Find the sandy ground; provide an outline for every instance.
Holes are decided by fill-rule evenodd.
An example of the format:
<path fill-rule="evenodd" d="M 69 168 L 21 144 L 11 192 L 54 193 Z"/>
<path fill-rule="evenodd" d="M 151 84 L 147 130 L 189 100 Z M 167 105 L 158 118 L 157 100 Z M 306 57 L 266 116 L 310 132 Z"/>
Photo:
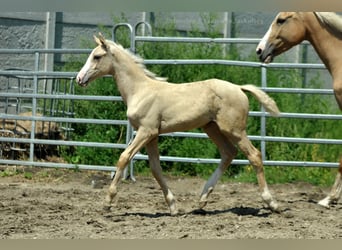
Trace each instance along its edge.
<path fill-rule="evenodd" d="M 111 211 L 104 211 L 101 206 L 110 181 L 109 173 L 97 172 L 41 169 L 32 173 L 23 173 L 0 178 L 0 239 L 7 239 L 48 239 L 54 238 L 63 239 L 79 238 L 114 239 L 232 239 L 278 238 L 295 239 L 302 238 L 331 239 L 342 238 L 342 201 L 327 209 L 317 206 L 315 202 L 324 197 L 328 189 L 324 189 L 304 183 L 270 185 L 270 189 L 282 207 L 282 213 L 273 213 L 264 206 L 255 184 L 228 182 L 220 182 L 210 197 L 210 201 L 203 211 L 197 209 L 199 195 L 206 180 L 198 178 L 184 178 L 168 177 L 168 182 L 178 201 L 178 208 L 183 212 L 177 216 L 170 216 L 161 191 L 155 180 L 151 177 L 138 176 L 136 182 L 126 181 L 120 183 L 118 197 Z"/>

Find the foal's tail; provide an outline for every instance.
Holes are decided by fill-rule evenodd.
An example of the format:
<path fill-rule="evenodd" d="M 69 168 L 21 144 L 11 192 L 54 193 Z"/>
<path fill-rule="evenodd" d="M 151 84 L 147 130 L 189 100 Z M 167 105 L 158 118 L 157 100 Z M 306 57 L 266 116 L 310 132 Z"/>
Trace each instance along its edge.
<path fill-rule="evenodd" d="M 244 85 L 240 86 L 242 90 L 250 92 L 263 106 L 272 116 L 278 116 L 280 112 L 275 101 L 263 91 L 257 87 L 253 85 Z"/>

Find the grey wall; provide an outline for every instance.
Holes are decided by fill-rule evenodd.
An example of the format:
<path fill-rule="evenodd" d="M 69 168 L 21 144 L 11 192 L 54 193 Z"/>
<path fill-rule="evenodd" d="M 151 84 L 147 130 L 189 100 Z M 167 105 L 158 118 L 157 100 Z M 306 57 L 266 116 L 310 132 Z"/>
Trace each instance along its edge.
<path fill-rule="evenodd" d="M 123 22 L 134 24 L 139 21 L 145 20 L 150 23 L 154 23 L 157 26 L 166 22 L 174 21 L 177 30 L 182 31 L 190 30 L 196 28 L 202 31 L 206 30 L 202 20 L 213 16 L 214 25 L 220 29 L 223 37 L 261 38 L 276 15 L 276 12 L 222 12 L 210 13 L 188 12 L 146 12 L 112 13 L 108 12 L 104 13 L 90 12 L 26 12 L 22 13 L 14 12 L 0 12 L 0 48 L 13 48 L 17 49 L 40 48 L 84 48 L 90 45 L 85 45 L 85 41 L 91 41 L 93 34 L 100 32 L 99 25 L 108 27 L 112 27 L 114 23 Z M 33 69 L 33 57 L 30 55 L 1 55 L 0 65 L 0 69 L 13 68 L 18 68 Z M 301 61 L 301 47 L 297 46 L 276 59 L 276 61 L 289 62 Z M 47 56 L 41 58 L 41 69 L 51 70 L 54 64 L 66 59 L 60 56 Z M 316 63 L 321 62 L 317 55 L 310 46 L 308 55 L 308 62 Z M 255 49 L 255 45 L 241 45 L 241 53 L 250 54 Z"/>
<path fill-rule="evenodd" d="M 220 27 L 223 37 L 261 38 L 276 14 L 276 12 L 222 12 L 210 13 L 188 12 L 137 12 L 121 13 L 73 12 L 59 12 L 55 13 L 35 12 L 26 12 L 22 13 L 12 12 L 7 13 L 0 12 L 0 48 L 48 48 L 52 47 L 57 48 L 79 48 L 84 47 L 84 41 L 88 41 L 92 39 L 92 35 L 99 32 L 99 25 L 110 27 L 115 23 L 122 22 L 127 22 L 134 24 L 139 21 L 145 20 L 156 25 L 168 22 L 173 21 L 179 31 L 185 31 L 193 29 L 194 27 L 202 31 L 207 30 L 202 21 L 202 19 L 208 19 L 210 15 L 214 15 L 215 26 Z M 2 64 L 0 67 L 9 66 L 10 61 L 7 61 L 6 65 Z M 256 46 L 252 45 L 247 50 L 253 49 Z M 317 58 L 313 57 L 311 61 L 316 62 Z M 47 17 L 50 13 L 50 19 Z"/>

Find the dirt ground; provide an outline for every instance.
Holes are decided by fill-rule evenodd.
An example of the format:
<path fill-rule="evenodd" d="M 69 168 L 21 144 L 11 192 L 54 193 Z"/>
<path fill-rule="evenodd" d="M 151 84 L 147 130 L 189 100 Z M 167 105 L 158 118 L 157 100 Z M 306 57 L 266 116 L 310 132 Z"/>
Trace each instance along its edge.
<path fill-rule="evenodd" d="M 329 209 L 322 208 L 316 205 L 316 201 L 324 197 L 328 189 L 324 189 L 304 183 L 270 185 L 270 189 L 282 207 L 282 213 L 273 213 L 265 207 L 262 202 L 255 184 L 227 182 L 220 182 L 210 197 L 210 201 L 203 211 L 197 209 L 198 199 L 205 180 L 197 178 L 184 178 L 168 177 L 168 182 L 178 201 L 178 207 L 182 212 L 179 216 L 170 216 L 161 191 L 155 180 L 151 177 L 137 176 L 137 182 L 125 181 L 120 183 L 118 198 L 111 211 L 104 211 L 101 206 L 110 181 L 110 173 L 87 171 L 76 172 L 69 170 L 40 169 L 34 171 L 25 169 L 25 173 L 21 173 L 5 177 L 0 177 L 0 239 L 49 239 L 53 238 L 64 239 L 78 238 L 115 239 L 230 239 L 278 238 L 295 239 L 302 238 L 331 239 L 342 238 L 342 200 Z"/>

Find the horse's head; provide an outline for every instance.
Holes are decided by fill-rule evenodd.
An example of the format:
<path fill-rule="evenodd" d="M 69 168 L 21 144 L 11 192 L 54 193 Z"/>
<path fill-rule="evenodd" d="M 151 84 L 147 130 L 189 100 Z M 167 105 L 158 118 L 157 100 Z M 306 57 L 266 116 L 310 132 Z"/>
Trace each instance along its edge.
<path fill-rule="evenodd" d="M 304 40 L 306 31 L 302 16 L 296 12 L 280 12 L 273 21 L 268 30 L 256 48 L 256 52 L 259 56 L 260 61 L 267 63 L 271 62 L 274 57 L 288 50 L 292 47 Z"/>
<path fill-rule="evenodd" d="M 82 86 L 87 86 L 88 83 L 100 77 L 111 73 L 113 69 L 112 60 L 109 45 L 100 32 L 98 37 L 94 36 L 95 41 L 98 45 L 91 53 L 88 58 L 85 64 L 82 68 L 78 74 L 76 78 L 77 83 Z"/>

